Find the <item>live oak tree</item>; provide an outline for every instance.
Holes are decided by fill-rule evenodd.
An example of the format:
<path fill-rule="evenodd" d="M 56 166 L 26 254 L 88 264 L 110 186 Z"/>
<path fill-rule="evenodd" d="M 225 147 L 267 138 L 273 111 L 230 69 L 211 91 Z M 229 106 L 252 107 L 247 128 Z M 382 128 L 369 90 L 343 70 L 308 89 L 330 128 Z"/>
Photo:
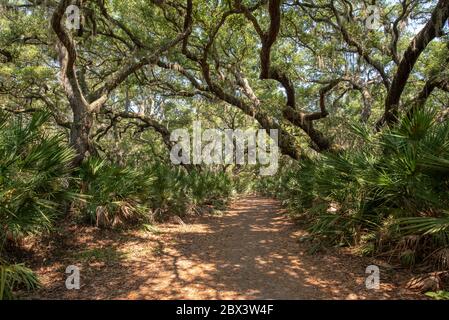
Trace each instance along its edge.
<path fill-rule="evenodd" d="M 381 131 L 384 124 L 393 125 L 401 114 L 411 113 L 431 99 L 431 103 L 443 112 L 447 104 L 447 24 L 449 1 L 443 0 L 433 2 L 412 0 L 389 1 L 284 1 L 278 0 L 246 1 L 194 1 L 190 0 L 121 2 L 117 1 L 35 1 L 18 4 L 9 2 L 2 7 L 2 26 L 7 30 L 1 40 L 3 109 L 16 113 L 32 112 L 44 108 L 51 110 L 55 123 L 69 130 L 69 140 L 77 151 L 76 166 L 88 155 L 102 151 L 100 140 L 112 135 L 116 138 L 131 127 L 137 134 L 151 128 L 160 134 L 163 143 L 170 148 L 170 125 L 179 124 L 180 111 L 194 114 L 198 104 L 211 105 L 219 113 L 230 106 L 266 130 L 278 129 L 280 133 L 280 149 L 286 155 L 298 160 L 307 153 L 303 147 L 307 144 L 316 151 L 335 151 L 340 148 L 335 139 L 336 132 L 343 130 L 341 122 L 355 118 Z M 67 7 L 72 4 L 80 6 L 81 24 L 79 30 L 68 30 L 65 25 Z M 368 7 L 374 3 L 379 9 L 378 29 L 367 28 Z"/>
<path fill-rule="evenodd" d="M 311 140 L 311 146 L 318 151 L 332 150 L 332 141 L 315 127 L 315 123 L 329 115 L 326 105 L 326 98 L 332 91 L 339 92 L 336 100 L 341 99 L 352 90 L 360 91 L 363 103 L 361 117 L 364 122 L 369 119 L 376 89 L 385 92 L 384 112 L 377 124 L 378 129 L 385 122 L 392 124 L 397 118 L 400 99 L 418 58 L 434 38 L 444 36 L 444 27 L 448 17 L 449 3 L 441 0 L 433 6 L 420 32 L 410 38 L 404 29 L 407 21 L 414 15 L 422 14 L 423 3 L 402 1 L 397 5 L 386 9 L 382 14 L 380 23 L 384 24 L 384 34 L 366 28 L 366 19 L 360 12 L 370 4 L 362 2 L 354 4 L 344 1 L 326 1 L 322 3 L 266 1 L 245 4 L 240 1 L 209 5 L 203 10 L 200 5 L 193 14 L 193 28 L 197 31 L 184 40 L 181 52 L 186 61 L 175 58 L 183 67 L 183 73 L 188 68 L 196 71 L 195 76 L 207 84 L 207 90 L 220 99 L 240 109 L 246 114 L 255 118 L 263 128 L 276 127 L 281 130 L 280 146 L 283 153 L 299 159 L 299 150 L 290 148 L 294 145 L 292 136 L 284 127 L 293 125 L 302 129 Z M 441 81 L 430 80 L 436 85 L 425 84 L 419 100 L 429 96 L 432 88 L 439 88 L 447 92 L 447 81 L 443 80 L 447 64 L 447 60 L 436 77 Z M 320 84 L 317 94 L 298 98 L 298 91 L 305 90 L 311 83 Z M 313 71 L 313 67 L 297 57 L 308 53 L 311 61 L 318 60 L 318 69 Z M 201 18 L 205 13 L 208 9 L 216 19 L 205 21 Z M 326 45 L 325 39 L 329 39 L 330 52 L 323 52 Z M 297 65 L 310 68 L 308 74 L 299 69 Z M 319 59 L 323 57 L 330 62 L 322 64 Z M 277 99 L 265 99 L 271 95 L 278 95 Z M 310 105 L 301 106 L 300 98 Z M 355 61 L 348 61 L 348 54 L 352 55 Z M 237 35 L 235 30 L 248 31 Z M 272 80 L 276 82 L 265 83 L 260 80 Z M 399 44 L 406 48 L 401 53 Z M 443 46 L 443 51 L 447 52 L 447 47 Z M 283 52 L 276 55 L 275 50 Z"/>
<path fill-rule="evenodd" d="M 77 56 L 76 44 L 72 36 L 63 26 L 64 13 L 71 2 L 70 0 L 60 1 L 52 16 L 51 25 L 58 38 L 57 48 L 61 72 L 61 81 L 73 113 L 73 121 L 70 134 L 70 141 L 77 151 L 76 163 L 80 163 L 85 157 L 87 153 L 92 151 L 89 139 L 95 113 L 99 113 L 107 101 L 111 92 L 115 89 L 133 73 L 146 65 L 155 63 L 163 53 L 181 41 L 190 31 L 190 25 L 186 25 L 183 31 L 178 35 L 162 44 L 158 45 L 146 46 L 130 34 L 130 38 L 134 39 L 135 45 L 127 56 L 122 59 L 116 69 L 108 70 L 107 75 L 100 83 L 96 83 L 96 89 L 90 89 L 85 74 L 87 68 L 77 68 L 76 64 Z M 108 21 L 122 29 L 126 34 L 127 28 L 108 15 L 102 1 L 97 1 L 103 15 Z"/>
<path fill-rule="evenodd" d="M 259 186 L 258 190 L 285 200 L 294 214 L 308 215 L 315 236 L 325 235 L 316 243 L 364 244 L 363 253 L 398 252 L 400 260 L 413 264 L 417 261 L 430 261 L 447 271 L 449 258 L 448 176 L 449 96 L 449 0 L 36 0 L 0 0 L 0 256 L 4 251 L 3 242 L 49 229 L 65 209 L 99 225 L 109 226 L 128 219 L 141 222 L 197 210 L 201 206 L 215 204 L 246 188 L 244 175 Z M 278 175 L 266 180 L 255 179 L 253 170 L 236 165 L 180 169 L 169 162 L 170 133 L 179 127 L 189 128 L 195 119 L 220 130 L 245 128 L 279 129 L 279 148 L 284 155 Z M 6 284 L 6 296 L 12 297 L 15 283 L 38 286 L 32 271 L 0 258 L 0 269 L 12 271 L 0 277 L 0 282 Z M 67 28 L 71 4 L 80 9 L 80 28 Z"/>

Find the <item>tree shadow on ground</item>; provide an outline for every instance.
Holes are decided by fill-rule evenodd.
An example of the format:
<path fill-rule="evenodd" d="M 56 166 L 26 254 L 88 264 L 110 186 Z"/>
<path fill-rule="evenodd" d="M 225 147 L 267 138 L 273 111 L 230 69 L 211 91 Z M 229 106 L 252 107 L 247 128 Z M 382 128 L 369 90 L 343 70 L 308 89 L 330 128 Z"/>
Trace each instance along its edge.
<path fill-rule="evenodd" d="M 305 245 L 297 242 L 299 230 L 283 213 L 278 203 L 274 200 L 249 197 L 233 204 L 222 217 L 201 217 L 186 225 L 165 225 L 161 235 L 146 237 L 131 235 L 105 237 L 94 232 L 84 243 L 96 243 L 97 247 L 120 251 L 119 258 L 112 261 L 82 263 L 81 290 L 67 291 L 64 285 L 65 273 L 39 293 L 40 297 L 86 299 L 392 299 L 417 298 L 413 295 L 403 294 L 390 282 L 381 283 L 381 290 L 366 290 L 365 285 L 365 269 L 368 264 L 358 258 L 328 254 L 308 255 Z"/>
<path fill-rule="evenodd" d="M 370 298 L 385 299 L 395 297 L 387 289 L 373 293 L 365 289 L 365 266 L 345 264 L 333 256 L 320 255 L 310 256 L 302 246 L 297 242 L 298 230 L 281 211 L 278 203 L 270 199 L 261 199 L 256 197 L 247 199 L 230 208 L 224 216 L 213 219 L 204 219 L 200 230 L 186 230 L 178 235 L 172 254 L 168 253 L 163 261 L 163 269 L 172 271 L 174 276 L 162 286 L 157 277 L 148 279 L 145 286 L 151 290 L 141 290 L 138 298 L 145 299 L 157 297 L 177 298 L 234 299 L 322 299 Z"/>

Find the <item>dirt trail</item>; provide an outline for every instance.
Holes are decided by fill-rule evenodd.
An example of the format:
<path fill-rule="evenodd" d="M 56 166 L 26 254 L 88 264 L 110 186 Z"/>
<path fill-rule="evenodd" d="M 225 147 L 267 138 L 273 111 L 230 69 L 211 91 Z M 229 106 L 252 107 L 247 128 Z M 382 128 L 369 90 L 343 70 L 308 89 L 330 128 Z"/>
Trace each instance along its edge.
<path fill-rule="evenodd" d="M 67 251 L 60 253 L 63 258 L 45 262 L 37 269 L 44 282 L 44 288 L 34 296 L 42 298 L 109 299 L 398 299 L 417 298 L 417 296 L 399 289 L 394 283 L 402 281 L 400 274 L 381 269 L 381 290 L 365 290 L 365 267 L 370 264 L 368 259 L 359 258 L 337 251 L 308 255 L 306 244 L 297 241 L 302 232 L 282 211 L 279 203 L 274 200 L 252 196 L 235 201 L 222 216 L 197 217 L 185 225 L 167 224 L 159 226 L 159 234 L 137 232 L 120 236 L 91 228 L 76 232 L 79 236 L 66 242 L 73 243 L 69 249 L 74 255 L 67 257 Z M 64 287 L 65 267 L 70 264 L 81 265 L 81 289 L 69 291 Z M 93 259 L 80 260 L 86 252 L 102 252 L 108 248 L 107 255 L 96 254 Z"/>

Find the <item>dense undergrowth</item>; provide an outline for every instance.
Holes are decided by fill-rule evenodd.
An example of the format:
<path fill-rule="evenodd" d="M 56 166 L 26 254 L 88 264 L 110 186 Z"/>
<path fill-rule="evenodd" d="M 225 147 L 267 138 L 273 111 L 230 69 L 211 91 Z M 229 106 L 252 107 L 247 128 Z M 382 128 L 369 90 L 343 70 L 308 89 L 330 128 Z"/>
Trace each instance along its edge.
<path fill-rule="evenodd" d="M 120 165 L 95 157 L 88 158 L 79 168 L 73 168 L 74 151 L 65 143 L 65 136 L 51 132 L 46 124 L 50 114 L 44 113 L 35 113 L 29 121 L 21 117 L 15 118 L 2 114 L 0 118 L 0 293 L 0 298 L 13 298 L 13 290 L 19 288 L 33 289 L 39 286 L 39 282 L 31 270 L 19 263 L 8 262 L 6 248 L 31 235 L 38 235 L 50 232 L 61 218 L 68 216 L 78 223 L 86 223 L 104 228 L 127 227 L 164 220 L 172 215 L 199 214 L 204 206 L 210 208 L 223 206 L 239 187 L 239 182 L 223 171 L 193 170 L 189 171 L 162 163 L 149 163 L 144 166 Z"/>
<path fill-rule="evenodd" d="M 141 222 L 151 222 L 162 221 L 173 215 L 182 216 L 191 213 L 200 213 L 202 206 L 221 206 L 233 195 L 234 185 L 230 175 L 222 172 L 203 171 L 195 170 L 188 171 L 183 169 L 160 163 L 149 164 L 145 167 L 120 166 L 97 158 L 91 158 L 84 162 L 78 172 L 80 189 L 83 196 L 78 202 L 77 215 L 85 221 L 101 227 L 110 227 Z"/>
<path fill-rule="evenodd" d="M 276 176 L 256 180 L 250 171 L 242 171 L 236 176 L 222 170 L 188 169 L 150 160 L 144 165 L 119 164 L 97 157 L 91 157 L 78 168 L 72 168 L 74 152 L 64 141 L 65 136 L 50 131 L 46 124 L 50 115 L 36 112 L 31 119 L 14 118 L 2 115 L 0 119 L 0 253 L 0 298 L 13 298 L 13 291 L 19 288 L 33 289 L 39 286 L 39 281 L 30 269 L 8 258 L 7 247 L 30 235 L 49 233 L 61 218 L 68 217 L 81 224 L 89 224 L 104 228 L 118 228 L 149 224 L 165 220 L 174 215 L 201 214 L 204 210 L 223 206 L 232 196 L 252 189 L 282 199 L 294 218 L 307 223 L 313 241 L 319 245 L 354 246 L 363 255 L 382 256 L 410 268 L 418 266 L 433 270 L 448 270 L 449 266 L 449 123 L 439 121 L 433 112 L 418 111 L 412 118 L 405 118 L 393 129 L 375 133 L 360 125 L 352 125 L 351 136 L 352 145 L 340 152 L 316 155 L 303 161 L 284 163 Z"/>
<path fill-rule="evenodd" d="M 448 210 L 449 194 L 449 122 L 439 122 L 433 113 L 420 111 L 411 118 L 405 118 L 395 129 L 374 133 L 360 125 L 354 125 L 351 130 L 353 146 L 338 154 L 323 154 L 291 166 L 284 166 L 277 176 L 260 180 L 258 190 L 280 197 L 290 209 L 292 216 L 307 222 L 312 238 L 321 245 L 356 246 L 361 254 L 383 256 L 391 260 L 395 259 L 406 267 L 425 266 L 433 270 L 449 270 L 449 214 Z"/>

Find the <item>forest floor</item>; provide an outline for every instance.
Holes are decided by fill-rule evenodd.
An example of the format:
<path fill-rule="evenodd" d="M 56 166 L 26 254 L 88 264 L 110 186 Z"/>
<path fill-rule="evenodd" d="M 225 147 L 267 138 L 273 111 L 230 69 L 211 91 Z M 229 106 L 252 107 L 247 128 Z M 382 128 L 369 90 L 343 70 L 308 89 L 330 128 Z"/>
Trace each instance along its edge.
<path fill-rule="evenodd" d="M 249 196 L 233 202 L 223 214 L 190 217 L 185 224 L 166 223 L 157 226 L 151 232 L 142 230 L 118 232 L 68 225 L 59 230 L 59 235 L 49 241 L 44 249 L 29 248 L 33 253 L 32 267 L 41 279 L 44 287 L 25 298 L 42 299 L 421 299 L 425 297 L 403 289 L 403 284 L 407 279 L 407 272 L 399 271 L 380 264 L 380 290 L 369 290 L 365 288 L 365 268 L 371 264 L 377 264 L 372 259 L 359 257 L 344 249 L 331 249 L 311 255 L 309 251 L 311 245 L 297 240 L 305 233 L 286 215 L 277 201 L 254 196 Z M 80 267 L 81 290 L 67 290 L 65 286 L 65 270 L 70 264 Z"/>

